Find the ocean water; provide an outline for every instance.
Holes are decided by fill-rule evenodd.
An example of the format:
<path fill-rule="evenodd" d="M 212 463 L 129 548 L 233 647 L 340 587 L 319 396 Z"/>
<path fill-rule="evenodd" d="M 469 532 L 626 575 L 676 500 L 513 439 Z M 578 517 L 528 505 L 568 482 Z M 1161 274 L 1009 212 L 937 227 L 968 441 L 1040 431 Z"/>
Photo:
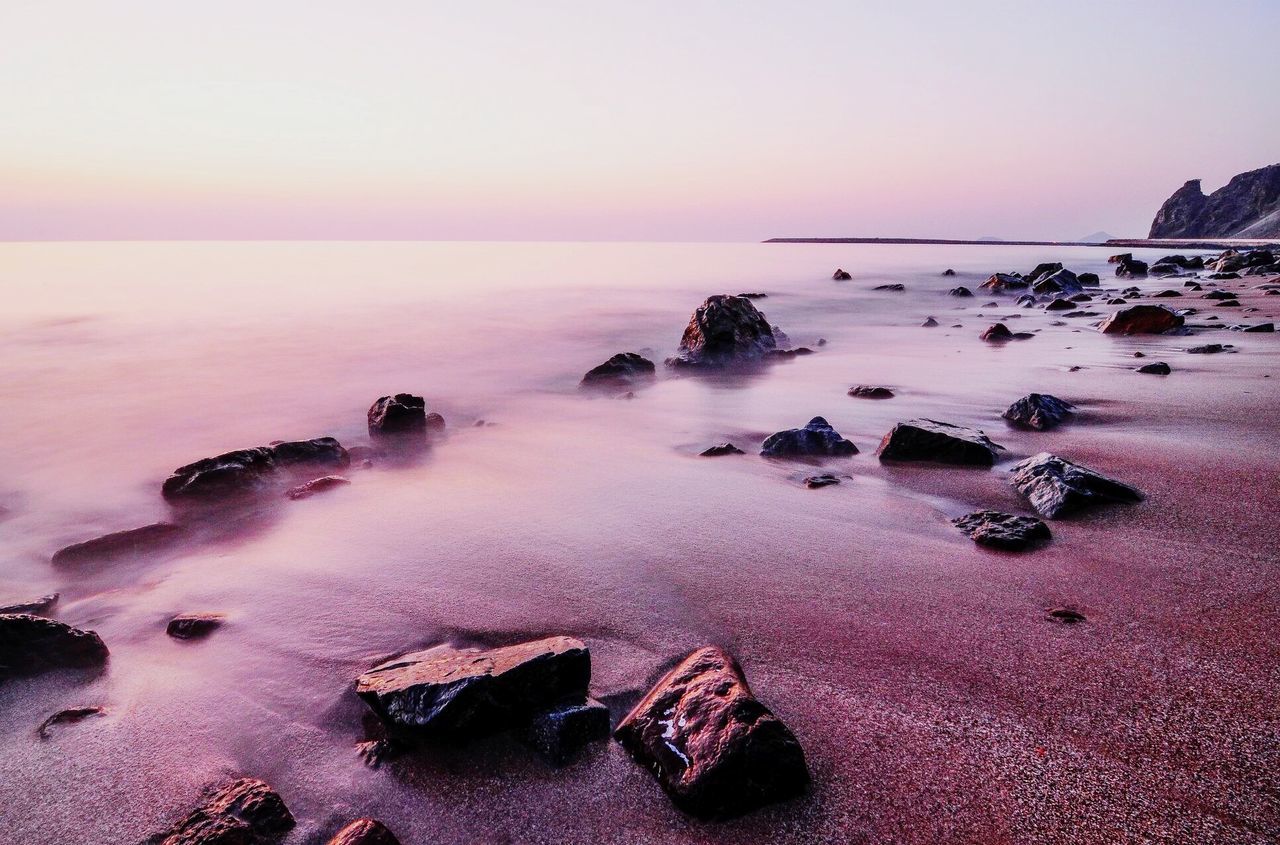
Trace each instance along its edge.
<path fill-rule="evenodd" d="M 1252 624 L 1275 618 L 1275 599 L 1263 598 L 1275 481 L 1256 482 L 1246 506 L 1247 473 L 1208 462 L 1202 444 L 1274 472 L 1278 461 L 1260 441 L 1274 423 L 1276 346 L 1272 336 L 1232 334 L 1234 364 L 1182 358 L 1187 338 L 1110 338 L 1093 331 L 1093 321 L 1016 308 L 1010 297 L 949 298 L 948 288 L 1050 260 L 1110 277 L 1105 248 L 738 244 L 96 243 L 0 245 L 5 302 L 0 312 L 0 604 L 60 591 L 55 617 L 100 632 L 113 654 L 104 673 L 23 679 L 0 688 L 0 840 L 73 845 L 138 841 L 182 815 L 206 786 L 236 774 L 258 775 L 279 788 L 301 823 L 288 842 L 319 842 L 349 817 L 378 815 L 407 842 L 1021 841 L 1071 832 L 1085 806 L 1093 827 L 1077 841 L 1121 841 L 1132 829 L 1239 833 L 1275 825 L 1274 736 L 1258 728 L 1263 682 L 1276 679 L 1274 637 L 1246 643 Z M 584 638 L 593 653 L 593 688 L 618 717 L 676 657 L 709 642 L 736 653 L 758 695 L 797 731 L 815 775 L 812 795 L 723 825 L 694 822 L 673 809 L 654 781 L 611 742 L 557 771 L 503 737 L 368 769 L 355 745 L 377 732 L 350 687 L 357 674 L 387 655 L 442 642 L 495 643 L 557 632 Z M 175 466 L 231 449 L 330 434 L 348 446 L 368 443 L 364 412 L 379 395 L 416 392 L 447 419 L 448 433 L 417 461 L 350 469 L 351 485 L 298 502 L 274 497 L 224 517 L 208 542 L 100 565 L 53 567 L 49 555 L 69 543 L 171 517 L 159 485 Z M 1018 559 L 977 549 L 946 521 L 977 507 L 1025 508 L 1007 485 L 1007 465 L 1048 448 L 1145 486 L 1152 500 L 1063 525 L 1044 552 Z M 763 292 L 756 306 L 811 354 L 741 375 L 691 375 L 664 370 L 692 311 L 708 294 Z M 895 421 L 923 416 L 981 428 L 1009 450 L 994 471 L 880 465 L 873 450 Z M 862 451 L 824 465 L 845 483 L 818 491 L 801 484 L 815 467 L 757 457 L 764 436 L 823 415 Z M 659 360 L 658 379 L 629 398 L 580 392 L 581 374 L 621 350 Z M 1033 389 L 1080 404 L 1081 422 L 1055 434 L 1009 430 L 999 412 Z M 164 623 L 181 611 L 221 611 L 228 624 L 198 643 L 167 638 Z M 107 712 L 39 740 L 34 729 L 52 711 L 93 703 Z M 1101 620 L 1076 633 L 1043 622 L 1044 607 L 1065 602 L 1090 608 Z M 1133 352 L 1176 364 L 1179 382 L 1133 375 Z M 990 346 L 976 336 L 998 318 L 1034 339 Z M 1201 732 L 1207 758 L 1162 747 L 1162 735 Z M 1194 714 L 1158 694 L 1179 685 L 1206 692 Z M 898 396 L 878 403 L 846 396 L 852 384 L 889 385 Z M 747 455 L 705 460 L 697 452 L 728 439 Z M 1173 609 L 1203 611 L 1203 627 Z"/>

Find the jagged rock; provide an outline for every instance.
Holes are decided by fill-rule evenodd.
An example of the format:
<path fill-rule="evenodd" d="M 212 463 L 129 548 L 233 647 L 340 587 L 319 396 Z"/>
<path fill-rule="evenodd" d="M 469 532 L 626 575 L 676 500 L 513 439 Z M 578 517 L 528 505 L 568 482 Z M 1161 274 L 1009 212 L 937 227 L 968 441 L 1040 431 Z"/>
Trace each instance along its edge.
<path fill-rule="evenodd" d="M 884 284 L 873 287 L 873 290 L 880 291 L 901 292 L 905 290 L 905 286 L 903 284 L 893 283 L 891 284 Z"/>
<path fill-rule="evenodd" d="M 1207 196 L 1202 191 L 1200 179 L 1188 181 L 1163 204 L 1152 223 L 1149 238 L 1280 238 L 1280 163 L 1237 175 L 1225 186 Z"/>
<path fill-rule="evenodd" d="M 637 382 L 653 378 L 656 370 L 654 363 L 636 353 L 618 353 L 602 364 L 597 366 L 586 373 L 581 381 L 581 386 L 587 387 L 596 386 L 609 386 L 616 387 L 629 386 Z"/>
<path fill-rule="evenodd" d="M 842 269 L 838 268 L 833 274 L 832 279 L 836 281 L 844 281 L 851 280 L 852 275 Z"/>
<path fill-rule="evenodd" d="M 403 393 L 392 396 L 381 396 L 370 408 L 367 415 L 369 434 L 374 437 L 423 434 L 428 430 L 424 397 Z"/>
<path fill-rule="evenodd" d="M 1008 551 L 1023 551 L 1034 545 L 1051 539 L 1050 531 L 1043 521 L 1032 517 L 1018 516 L 992 510 L 981 510 L 951 520 L 957 527 L 977 544 Z"/>
<path fill-rule="evenodd" d="M 1169 365 L 1164 362 L 1154 362 L 1137 368 L 1137 372 L 1144 374 L 1169 375 L 1172 371 Z"/>
<path fill-rule="evenodd" d="M 1204 265 L 1204 261 L 1202 257 L 1198 256 L 1189 257 L 1180 254 L 1164 256 L 1156 262 L 1159 265 L 1170 265 L 1187 270 L 1196 270 L 1203 269 Z"/>
<path fill-rule="evenodd" d="M 701 457 L 714 457 L 741 454 L 745 452 L 728 442 L 710 447 L 700 453 Z"/>
<path fill-rule="evenodd" d="M 0 618 L 0 676 L 32 674 L 60 668 L 95 668 L 105 664 L 108 657 L 108 648 L 95 632 L 77 629 L 61 622 L 29 614 L 2 614 Z"/>
<path fill-rule="evenodd" d="M 874 399 L 886 399 L 893 398 L 895 394 L 891 389 L 880 386 L 858 385 L 848 390 L 848 395 L 852 397 Z"/>
<path fill-rule="evenodd" d="M 60 593 L 55 592 L 30 601 L 22 602 L 0 607 L 0 615 L 13 614 L 22 614 L 39 616 L 44 614 L 60 599 Z"/>
<path fill-rule="evenodd" d="M 999 273 L 991 275 L 980 287 L 984 289 L 1000 292 L 1023 289 L 1029 287 L 1027 280 L 1018 275 Z"/>
<path fill-rule="evenodd" d="M 1148 269 L 1147 263 L 1137 259 L 1130 258 L 1118 263 L 1115 272 L 1116 277 L 1142 277 L 1147 275 Z"/>
<path fill-rule="evenodd" d="M 1028 274 L 1024 277 L 1031 285 L 1043 278 L 1048 277 L 1062 270 L 1064 266 L 1059 262 L 1045 262 L 1038 265 Z"/>
<path fill-rule="evenodd" d="M 919 418 L 897 424 L 883 439 L 878 450 L 879 460 L 904 461 L 928 461 L 964 465 L 993 466 L 998 450 L 1005 448 L 992 442 L 982 431 L 925 418 Z"/>
<path fill-rule="evenodd" d="M 1077 293 L 1082 290 L 1082 286 L 1077 277 L 1072 271 L 1060 268 L 1056 272 L 1042 277 L 1033 283 L 1032 289 L 1035 293 L 1043 295 L 1053 293 Z"/>
<path fill-rule="evenodd" d="M 1098 329 L 1105 334 L 1159 334 L 1184 325 L 1184 318 L 1167 308 L 1155 305 L 1136 305 L 1118 311 L 1109 316 Z"/>
<path fill-rule="evenodd" d="M 158 552 L 175 545 L 187 536 L 187 529 L 177 524 L 160 522 L 134 529 L 116 532 L 68 546 L 54 553 L 52 562 L 59 566 L 84 564 Z"/>
<path fill-rule="evenodd" d="M 201 460 L 178 468 L 163 484 L 162 493 L 166 499 L 201 499 L 218 497 L 253 491 L 262 485 L 265 478 L 275 471 L 275 459 L 273 451 L 268 447 L 237 450 Z"/>
<path fill-rule="evenodd" d="M 169 636 L 179 639 L 196 639 L 205 637 L 223 625 L 225 619 L 223 615 L 215 613 L 202 613 L 191 612 L 176 615 L 167 623 L 166 632 Z"/>
<path fill-rule="evenodd" d="M 583 747 L 590 742 L 607 739 L 610 733 L 610 721 L 608 709 L 598 701 L 589 698 L 584 701 L 563 703 L 534 715 L 522 729 L 523 740 L 554 766 L 562 766 L 572 761 Z"/>
<path fill-rule="evenodd" d="M 1033 294 L 1024 294 L 1015 299 L 1015 304 L 1025 308 L 1030 308 L 1035 306 L 1039 300 L 1037 296 Z"/>
<path fill-rule="evenodd" d="M 1137 489 L 1067 460 L 1048 453 L 1040 453 L 1015 465 L 1011 482 L 1014 488 L 1028 500 L 1036 511 L 1046 518 L 1057 518 L 1094 505 L 1116 502 L 1137 502 L 1145 498 Z"/>
<path fill-rule="evenodd" d="M 753 695 L 738 663 L 722 649 L 710 645 L 694 652 L 663 677 L 621 722 L 613 735 L 620 744 L 653 774 L 678 807 L 698 817 L 725 817 L 739 815 L 765 804 L 801 795 L 810 780 L 803 750 L 790 729 Z"/>
<path fill-rule="evenodd" d="M 779 346 L 774 331 L 763 314 L 757 310 L 750 300 L 729 295 L 716 295 L 708 298 L 694 313 L 684 333 L 676 355 L 666 361 L 672 366 L 717 367 L 760 359 Z"/>
<path fill-rule="evenodd" d="M 1015 402 L 1002 414 L 1003 418 L 1016 424 L 1038 430 L 1046 430 L 1056 427 L 1069 415 L 1073 413 L 1073 406 L 1056 397 L 1047 394 L 1031 393 Z"/>
<path fill-rule="evenodd" d="M 858 450 L 854 444 L 840 436 L 823 417 L 814 417 L 805 427 L 777 432 L 766 439 L 762 446 L 761 455 L 768 457 L 845 456 L 856 454 Z"/>
<path fill-rule="evenodd" d="M 163 834 L 148 840 L 148 845 L 263 845 L 276 842 L 295 826 L 295 820 L 278 793 L 263 781 L 251 778 L 242 778 L 219 790 L 209 800 Z"/>
<path fill-rule="evenodd" d="M 450 738 L 461 738 L 507 728 L 563 700 L 585 700 L 591 671 L 588 649 L 580 640 L 560 636 L 487 650 L 441 647 L 408 654 L 382 664 L 362 674 L 356 681 L 356 692 L 393 733 Z"/>
<path fill-rule="evenodd" d="M 350 484 L 350 480 L 343 476 L 337 475 L 330 475 L 311 480 L 288 490 L 286 494 L 289 499 L 296 500 L 307 498 L 317 493 L 343 486 Z"/>
<path fill-rule="evenodd" d="M 1156 264 L 1150 266 L 1148 271 L 1151 276 L 1162 278 L 1164 277 L 1175 276 L 1182 272 L 1181 268 L 1174 265 L 1166 264 Z"/>
<path fill-rule="evenodd" d="M 88 717 L 103 715 L 104 711 L 101 707 L 91 706 L 64 709 L 53 714 L 44 720 L 37 729 L 37 735 L 42 739 L 48 739 L 50 735 L 50 729 L 56 725 L 77 723 Z"/>
<path fill-rule="evenodd" d="M 949 291 L 949 296 L 962 297 L 972 297 L 974 294 L 967 287 L 961 286 L 957 286 Z"/>
<path fill-rule="evenodd" d="M 936 327 L 940 324 L 934 317 L 930 316 L 922 323 L 922 327 Z"/>
<path fill-rule="evenodd" d="M 351 822 L 340 830 L 328 841 L 327 845 L 400 845 L 399 841 L 384 824 L 371 818 L 362 818 Z"/>

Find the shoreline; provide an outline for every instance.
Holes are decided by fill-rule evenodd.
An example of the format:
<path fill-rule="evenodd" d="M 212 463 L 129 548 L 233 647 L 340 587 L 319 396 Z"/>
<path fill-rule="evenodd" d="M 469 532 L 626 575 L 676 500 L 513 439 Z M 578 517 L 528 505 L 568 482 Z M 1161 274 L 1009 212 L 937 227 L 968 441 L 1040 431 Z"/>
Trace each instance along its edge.
<path fill-rule="evenodd" d="M 802 238 L 778 237 L 761 241 L 765 244 L 779 243 L 800 244 L 854 244 L 1022 246 L 1075 247 L 1110 247 L 1192 249 L 1215 250 L 1244 247 L 1260 247 L 1280 245 L 1280 241 L 1264 239 L 1114 239 L 1102 242 L 1013 240 L 978 240 L 911 238 Z"/>

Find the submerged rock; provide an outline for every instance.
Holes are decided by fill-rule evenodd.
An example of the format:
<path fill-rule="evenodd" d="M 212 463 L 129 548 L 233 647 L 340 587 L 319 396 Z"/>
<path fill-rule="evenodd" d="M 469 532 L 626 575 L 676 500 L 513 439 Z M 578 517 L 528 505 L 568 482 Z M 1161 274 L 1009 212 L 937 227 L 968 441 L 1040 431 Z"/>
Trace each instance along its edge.
<path fill-rule="evenodd" d="M 745 454 L 744 451 L 738 448 L 731 443 L 726 442 L 721 444 L 710 447 L 700 453 L 701 457 L 714 457 L 739 454 Z"/>
<path fill-rule="evenodd" d="M 940 324 L 934 317 L 930 316 L 922 323 L 922 327 L 936 327 Z"/>
<path fill-rule="evenodd" d="M 1091 287 L 1100 286 L 1100 279 L 1097 274 L 1089 272 L 1079 273 L 1077 277 L 1079 282 L 1082 286 Z"/>
<path fill-rule="evenodd" d="M 1154 362 L 1137 368 L 1137 372 L 1144 374 L 1169 375 L 1172 371 L 1170 366 L 1164 362 Z"/>
<path fill-rule="evenodd" d="M 984 289 L 1000 292 L 1023 289 L 1029 287 L 1028 281 L 1020 276 L 1011 274 L 997 273 L 991 276 L 980 287 Z"/>
<path fill-rule="evenodd" d="M 852 397 L 874 399 L 886 399 L 893 398 L 895 395 L 891 389 L 881 386 L 858 385 L 848 390 L 848 395 Z"/>
<path fill-rule="evenodd" d="M 1135 305 L 1115 312 L 1103 321 L 1098 330 L 1105 334 L 1159 334 L 1184 325 L 1184 318 L 1167 308 L 1156 305 Z"/>
<path fill-rule="evenodd" d="M 351 822 L 340 830 L 328 841 L 327 845 L 400 845 L 399 841 L 384 824 L 371 818 L 362 818 Z"/>
<path fill-rule="evenodd" d="M 198 613 L 192 612 L 179 614 L 171 619 L 167 625 L 166 632 L 169 636 L 179 639 L 192 639 L 203 638 L 222 626 L 225 620 L 223 615 L 215 613 Z"/>
<path fill-rule="evenodd" d="M 32 674 L 63 668 L 95 668 L 105 664 L 108 657 L 108 648 L 95 632 L 77 629 L 58 621 L 28 614 L 2 614 L 0 618 L 0 676 Z"/>
<path fill-rule="evenodd" d="M 563 703 L 534 715 L 522 729 L 522 739 L 555 767 L 562 766 L 572 761 L 583 747 L 591 742 L 608 739 L 610 732 L 609 710 L 599 701 L 589 698 L 584 701 Z"/>
<path fill-rule="evenodd" d="M 951 277 L 956 275 L 956 270 L 949 268 L 943 271 L 942 276 L 947 277 Z"/>
<path fill-rule="evenodd" d="M 972 297 L 974 296 L 973 292 L 966 287 L 962 286 L 958 286 L 953 288 L 948 292 L 950 296 L 961 297 Z"/>
<path fill-rule="evenodd" d="M 1045 306 L 1045 311 L 1063 311 L 1072 310 L 1076 307 L 1074 302 L 1067 299 L 1057 298 Z"/>
<path fill-rule="evenodd" d="M 12 614 L 43 615 L 59 600 L 61 594 L 56 592 L 29 601 L 17 603 L 5 606 L 0 606 L 0 615 Z"/>
<path fill-rule="evenodd" d="M 277 467 L 325 466 L 346 467 L 350 462 L 347 450 L 333 437 L 321 437 L 308 440 L 281 442 L 270 447 Z"/>
<path fill-rule="evenodd" d="M 1232 346 L 1229 344 L 1223 344 L 1214 343 L 1188 348 L 1186 351 L 1190 354 L 1213 354 L 1227 351 Z"/>
<path fill-rule="evenodd" d="M 1063 607 L 1049 609 L 1047 613 L 1049 619 L 1068 625 L 1075 624 L 1086 621 L 1086 617 L 1081 613 L 1075 609 Z"/>
<path fill-rule="evenodd" d="M 307 498 L 317 493 L 347 485 L 351 483 L 346 477 L 338 475 L 330 475 L 311 480 L 288 490 L 286 494 L 289 499 L 296 500 Z"/>
<path fill-rule="evenodd" d="M 55 713 L 44 720 L 37 729 L 37 735 L 42 739 L 48 739 L 50 735 L 50 729 L 55 726 L 63 724 L 72 724 L 93 716 L 103 715 L 104 711 L 101 707 L 91 706 L 64 709 Z"/>
<path fill-rule="evenodd" d="M 1117 502 L 1139 502 L 1145 497 L 1135 488 L 1050 453 L 1040 453 L 1014 466 L 1011 482 L 1014 488 L 1028 500 L 1036 511 L 1047 518 L 1058 518 L 1094 505 Z"/>
<path fill-rule="evenodd" d="M 699 817 L 725 817 L 739 815 L 768 803 L 795 797 L 803 792 L 810 780 L 803 750 L 789 728 L 753 696 L 739 664 L 719 647 L 707 646 L 692 653 L 661 679 L 620 723 L 613 736 L 639 762 L 649 769 L 678 807 Z"/>
<path fill-rule="evenodd" d="M 762 446 L 761 455 L 768 457 L 842 456 L 857 454 L 858 450 L 854 444 L 840 436 L 823 417 L 815 417 L 805 427 L 777 432 L 765 440 Z"/>
<path fill-rule="evenodd" d="M 581 640 L 560 636 L 487 650 L 444 647 L 408 654 L 382 664 L 362 674 L 356 681 L 356 692 L 393 732 L 457 739 L 508 728 L 563 700 L 585 700 L 591 671 L 589 652 Z"/>
<path fill-rule="evenodd" d="M 821 474 L 808 477 L 804 479 L 805 486 L 810 489 L 818 489 L 823 487 L 835 485 L 840 483 L 840 479 L 836 476 L 831 474 Z"/>
<path fill-rule="evenodd" d="M 1129 258 L 1117 263 L 1115 274 L 1118 277 L 1143 277 L 1147 275 L 1148 269 L 1147 263 L 1137 259 Z"/>
<path fill-rule="evenodd" d="M 924 418 L 897 423 L 883 439 L 878 450 L 879 460 L 904 461 L 927 461 L 963 465 L 993 466 L 998 450 L 1005 448 L 992 442 L 982 431 Z"/>
<path fill-rule="evenodd" d="M 684 332 L 676 355 L 666 361 L 671 366 L 716 367 L 758 360 L 778 346 L 774 331 L 763 314 L 757 310 L 749 299 L 724 294 L 710 297 L 697 308 Z"/>
<path fill-rule="evenodd" d="M 889 284 L 884 284 L 876 286 L 873 289 L 877 291 L 900 292 L 905 291 L 905 285 L 898 283 L 891 283 Z"/>
<path fill-rule="evenodd" d="M 838 267 L 831 277 L 836 281 L 844 281 L 851 280 L 852 276 L 848 272 Z"/>
<path fill-rule="evenodd" d="M 265 479 L 276 470 L 274 452 L 267 446 L 228 452 L 214 457 L 203 459 L 176 469 L 162 485 L 162 494 L 167 499 L 201 499 L 214 498 L 252 491 L 261 487 Z"/>
<path fill-rule="evenodd" d="M 1016 424 L 1038 430 L 1046 430 L 1057 426 L 1069 415 L 1073 413 L 1073 405 L 1048 394 L 1031 393 L 1015 402 L 1002 414 L 1003 418 Z"/>
<path fill-rule="evenodd" d="M 428 428 L 424 397 L 402 393 L 391 396 L 383 396 L 376 400 L 367 413 L 368 430 L 370 435 L 376 437 L 409 435 L 425 433 Z"/>
<path fill-rule="evenodd" d="M 1045 523 L 1033 517 L 1018 516 L 992 510 L 982 510 L 951 520 L 957 527 L 977 544 L 1008 551 L 1023 551 L 1034 545 L 1051 539 L 1050 531 Z"/>
<path fill-rule="evenodd" d="M 1033 338 L 1033 334 L 1025 332 L 1014 333 L 1003 323 L 996 323 L 991 326 L 980 335 L 980 339 L 989 342 L 1001 342 L 1013 340 L 1021 340 Z"/>
<path fill-rule="evenodd" d="M 1060 267 L 1056 272 L 1041 277 L 1033 283 L 1032 290 L 1038 294 L 1063 293 L 1077 293 L 1082 291 L 1082 286 L 1076 274 Z"/>
<path fill-rule="evenodd" d="M 617 353 L 603 363 L 586 372 L 580 383 L 582 387 L 603 386 L 621 387 L 630 386 L 637 382 L 653 378 L 656 371 L 655 364 L 637 353 Z"/>
<path fill-rule="evenodd" d="M 261 845 L 275 842 L 295 826 L 295 820 L 278 793 L 263 781 L 252 778 L 242 778 L 219 790 L 209 800 L 163 834 L 148 840 L 148 845 Z"/>

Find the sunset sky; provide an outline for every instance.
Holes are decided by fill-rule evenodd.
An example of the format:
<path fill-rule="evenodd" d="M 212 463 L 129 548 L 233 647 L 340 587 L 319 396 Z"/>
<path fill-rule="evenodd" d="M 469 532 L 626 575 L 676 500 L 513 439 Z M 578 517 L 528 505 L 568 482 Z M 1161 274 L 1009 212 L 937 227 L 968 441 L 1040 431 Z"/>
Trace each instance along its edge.
<path fill-rule="evenodd" d="M 1107 2 L 476 2 L 279 0 L 206 3 L 124 0 L 10 0 L 0 7 L 0 111 L 0 239 L 307 238 L 754 240 L 780 235 L 1076 238 L 1101 228 L 1120 236 L 1143 236 L 1159 203 L 1187 179 L 1201 177 L 1210 190 L 1238 172 L 1280 162 L 1280 117 L 1276 41 L 1280 20 L 1278 0 Z"/>

